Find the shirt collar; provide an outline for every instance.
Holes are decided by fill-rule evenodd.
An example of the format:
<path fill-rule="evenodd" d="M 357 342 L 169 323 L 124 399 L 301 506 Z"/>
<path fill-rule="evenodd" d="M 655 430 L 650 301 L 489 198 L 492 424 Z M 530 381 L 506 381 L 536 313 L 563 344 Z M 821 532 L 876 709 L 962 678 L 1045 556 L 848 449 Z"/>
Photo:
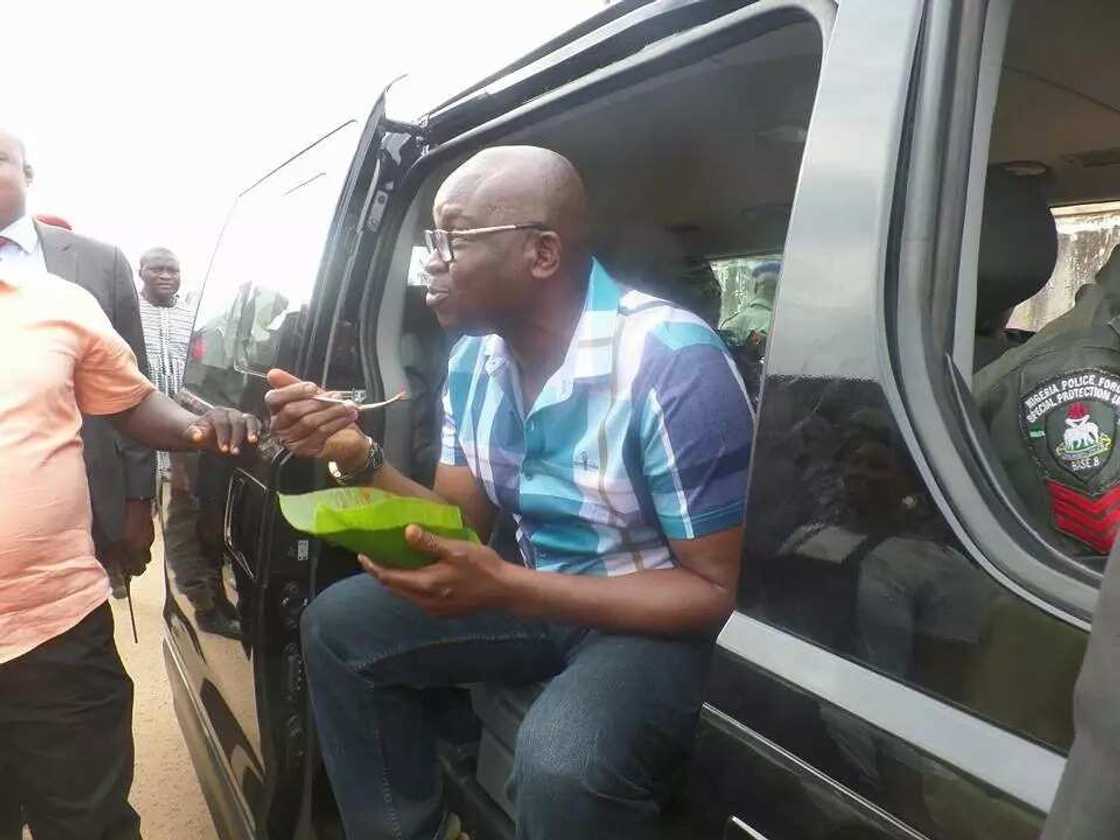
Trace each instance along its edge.
<path fill-rule="evenodd" d="M 622 292 L 618 284 L 597 259 L 592 259 L 583 310 L 577 323 L 564 362 L 546 385 L 546 391 L 554 381 L 561 392 L 555 395 L 559 400 L 567 397 L 573 380 L 592 379 L 609 375 L 613 367 L 614 339 Z M 500 336 L 493 334 L 484 338 L 482 352 L 486 356 L 485 369 L 491 375 L 509 361 L 508 347 Z"/>
<path fill-rule="evenodd" d="M 27 254 L 33 254 L 39 245 L 39 237 L 38 232 L 31 217 L 25 214 L 0 231 L 0 237 L 4 237 L 18 246 Z"/>

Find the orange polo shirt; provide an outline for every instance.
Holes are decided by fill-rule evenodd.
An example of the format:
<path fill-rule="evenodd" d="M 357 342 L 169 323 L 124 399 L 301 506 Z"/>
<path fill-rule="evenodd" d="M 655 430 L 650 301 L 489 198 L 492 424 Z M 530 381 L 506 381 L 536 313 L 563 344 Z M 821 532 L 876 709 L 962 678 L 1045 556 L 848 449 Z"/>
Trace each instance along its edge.
<path fill-rule="evenodd" d="M 108 578 L 95 556 L 90 532 L 91 512 L 80 434 L 81 414 L 115 414 L 139 404 L 154 388 L 139 371 L 130 348 L 112 327 L 94 298 L 86 290 L 52 275 L 33 271 L 9 271 L 0 275 L 0 663 L 8 662 L 73 627 L 108 598 Z"/>

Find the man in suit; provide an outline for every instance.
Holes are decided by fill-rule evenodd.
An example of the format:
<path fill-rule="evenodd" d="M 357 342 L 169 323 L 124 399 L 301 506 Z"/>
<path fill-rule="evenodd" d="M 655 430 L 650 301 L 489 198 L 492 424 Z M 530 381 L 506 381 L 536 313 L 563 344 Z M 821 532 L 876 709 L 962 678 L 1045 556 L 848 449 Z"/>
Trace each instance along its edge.
<path fill-rule="evenodd" d="M 0 182 L 0 266 L 47 271 L 84 288 L 94 296 L 116 331 L 130 346 L 144 375 L 149 373 L 143 333 L 131 268 L 120 249 L 76 234 L 64 228 L 33 220 L 26 212 L 26 194 L 34 175 L 21 139 L 0 129 L 0 160 L 14 164 L 6 170 L 15 174 Z M 135 575 L 142 572 L 150 558 L 150 548 L 154 538 L 152 504 L 155 494 L 155 454 L 149 449 L 119 436 L 105 418 L 85 417 L 82 433 L 93 514 L 93 532 L 98 558 L 109 572 L 115 597 L 125 597 L 124 574 Z"/>

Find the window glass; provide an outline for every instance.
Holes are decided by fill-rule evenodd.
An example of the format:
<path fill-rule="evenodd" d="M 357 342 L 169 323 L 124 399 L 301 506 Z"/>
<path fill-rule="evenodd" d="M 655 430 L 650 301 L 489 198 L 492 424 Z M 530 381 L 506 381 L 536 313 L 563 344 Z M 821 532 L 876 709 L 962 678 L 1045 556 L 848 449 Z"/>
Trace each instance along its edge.
<path fill-rule="evenodd" d="M 773 305 L 781 264 L 781 253 L 767 255 L 709 260 L 709 264 L 719 283 L 721 291 L 720 329 L 734 336 L 747 338 L 753 333 L 767 336 L 773 317 Z"/>
<path fill-rule="evenodd" d="M 946 520 L 934 490 L 912 459 L 910 445 L 880 384 L 874 381 L 785 376 L 768 380 L 756 435 L 740 609 L 812 642 L 1055 749 L 1067 750 L 1072 739 L 1072 691 L 1085 647 L 1085 633 L 1007 589 L 973 559 Z M 1018 375 L 984 373 L 987 366 L 1004 360 L 1019 367 L 1022 352 L 1038 339 L 1006 327 L 1012 309 L 1054 279 L 1091 276 L 1097 259 L 1088 256 L 1108 249 L 1110 232 L 1101 232 L 1093 244 L 1070 217 L 1060 255 L 1050 206 L 1075 203 L 1071 191 L 1096 197 L 1083 169 L 1060 176 L 1065 159 L 1054 145 L 1053 116 L 1032 109 L 1044 100 L 1031 79 L 1075 66 L 1081 58 L 1073 38 L 1071 55 L 1060 59 L 1041 39 L 1057 28 L 1037 21 L 1040 5 L 1032 3 L 1015 23 L 999 91 L 979 259 L 977 354 L 988 353 L 977 376 L 976 400 L 991 433 L 982 453 L 1012 473 L 1038 521 L 1054 530 L 1046 485 L 1032 448 L 1032 428 L 1019 420 L 1023 394 L 995 394 L 1022 381 Z M 743 266 L 717 266 L 717 275 L 742 277 Z M 873 752 L 857 758 L 874 770 L 884 757 Z M 1089 137 L 1072 133 L 1066 139 L 1071 149 Z M 899 341 L 909 340 L 908 325 L 901 325 Z M 1089 441 L 1092 431 L 1081 431 L 1076 441 Z M 1115 435 L 1115 423 L 1100 435 Z"/>
<path fill-rule="evenodd" d="M 1106 14 L 1078 0 L 1082 15 L 1071 17 L 1046 4 L 1018 4 L 1012 16 L 992 124 L 976 287 L 977 310 L 973 396 L 987 436 L 984 454 L 995 462 L 1018 513 L 1055 549 L 1093 573 L 1102 570 L 1120 524 L 1114 510 L 1120 498 L 1120 262 L 1116 249 L 1120 233 L 1120 112 L 1100 107 L 1114 92 L 1099 81 L 1117 68 L 1117 59 L 1102 32 L 1116 33 L 1120 14 L 1111 8 Z"/>
<path fill-rule="evenodd" d="M 208 273 L 196 320 L 184 383 L 203 399 L 220 404 L 240 405 L 247 378 L 263 376 L 271 367 L 292 362 L 301 342 L 325 244 L 361 128 L 350 122 L 320 140 L 240 196 L 222 234 Z M 356 354 L 355 329 L 336 331 L 335 354 Z"/>
<path fill-rule="evenodd" d="M 1103 203 L 1051 208 L 1056 224 L 1058 247 L 1054 271 L 1045 286 L 1036 294 L 1016 307 L 1008 323 L 1008 328 L 1033 333 L 1062 314 L 1072 309 L 1079 291 L 1094 280 L 1113 250 L 1120 242 L 1120 202 Z"/>
<path fill-rule="evenodd" d="M 773 318 L 773 307 L 781 266 L 781 253 L 773 253 L 765 255 L 715 259 L 709 260 L 708 264 L 719 285 L 720 295 L 720 311 L 718 321 L 718 330 L 735 358 L 753 404 L 757 406 L 760 390 L 767 343 Z"/>

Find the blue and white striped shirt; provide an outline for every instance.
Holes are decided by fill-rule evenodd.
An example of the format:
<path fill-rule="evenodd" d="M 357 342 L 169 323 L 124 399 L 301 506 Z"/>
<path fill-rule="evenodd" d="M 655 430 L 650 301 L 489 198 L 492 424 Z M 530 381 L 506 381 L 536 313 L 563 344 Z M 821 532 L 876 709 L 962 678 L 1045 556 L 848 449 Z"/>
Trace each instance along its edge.
<path fill-rule="evenodd" d="M 521 551 L 528 565 L 540 570 L 611 576 L 677 565 L 666 540 L 690 539 L 741 525 L 753 427 L 751 409 L 737 368 L 716 333 L 698 317 L 663 300 L 618 285 L 596 260 L 590 274 L 585 306 L 563 363 L 545 384 L 530 411 L 523 411 L 516 362 L 498 335 L 461 338 L 451 353 L 444 403 L 442 464 L 468 467 L 494 505 L 513 514 Z"/>

